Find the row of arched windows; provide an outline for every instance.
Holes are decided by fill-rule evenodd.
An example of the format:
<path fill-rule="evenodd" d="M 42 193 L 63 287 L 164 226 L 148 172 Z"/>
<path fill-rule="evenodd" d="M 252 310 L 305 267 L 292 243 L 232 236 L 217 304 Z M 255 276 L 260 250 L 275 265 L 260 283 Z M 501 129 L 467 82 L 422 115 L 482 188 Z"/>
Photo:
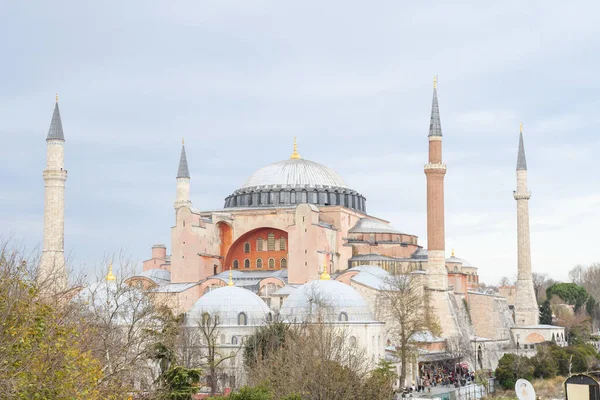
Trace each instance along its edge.
<path fill-rule="evenodd" d="M 269 258 L 267 261 L 269 269 L 274 269 L 276 266 L 276 260 L 273 258 Z M 255 268 L 260 269 L 264 267 L 263 263 L 263 259 L 259 258 L 255 260 Z M 279 268 L 283 269 L 287 268 L 287 258 L 281 258 L 279 264 Z M 251 259 L 244 259 L 243 269 L 248 269 L 252 267 Z M 240 269 L 239 261 L 237 259 L 233 261 L 233 269 Z"/>
<path fill-rule="evenodd" d="M 278 251 L 286 251 L 286 238 L 282 237 L 276 240 L 274 233 L 269 233 L 267 237 L 267 251 L 276 251 L 276 247 Z M 256 244 L 256 251 L 264 251 L 264 238 L 258 238 Z M 251 245 L 249 241 L 244 244 L 244 253 L 249 254 L 251 251 Z"/>
<path fill-rule="evenodd" d="M 335 191 L 324 190 L 296 191 L 282 190 L 278 191 L 268 191 L 234 194 L 226 198 L 225 207 L 271 206 L 281 204 L 289 205 L 293 204 L 308 203 L 326 206 L 331 205 L 339 205 L 363 211 L 365 211 L 365 198 L 359 194 L 353 191 L 349 192 L 334 190 Z"/>

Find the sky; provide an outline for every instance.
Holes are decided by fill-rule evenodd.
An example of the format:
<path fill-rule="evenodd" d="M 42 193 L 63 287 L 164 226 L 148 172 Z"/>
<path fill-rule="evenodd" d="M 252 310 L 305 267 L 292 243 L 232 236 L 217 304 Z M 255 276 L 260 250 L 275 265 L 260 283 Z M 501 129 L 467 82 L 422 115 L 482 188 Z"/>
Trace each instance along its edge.
<path fill-rule="evenodd" d="M 31 249 L 39 248 L 43 231 L 43 178 L 47 133 L 57 91 L 65 134 L 66 200 L 65 248 L 74 271 L 97 271 L 106 257 L 122 252 L 137 263 L 150 257 L 151 244 L 162 241 L 170 248 L 170 228 L 174 222 L 175 182 L 182 136 L 186 142 L 194 207 L 205 210 L 222 208 L 224 199 L 260 167 L 290 157 L 294 135 L 302 157 L 326 165 L 339 173 L 349 186 L 366 196 L 369 214 L 388 220 L 396 229 L 419 236 L 419 244 L 426 246 L 426 182 L 422 167 L 426 164 L 433 75 L 438 75 L 438 90 L 444 145 L 447 250 L 479 267 L 480 280 L 493 285 L 503 276 L 516 277 L 516 203 L 513 197 L 519 128 L 522 120 L 529 173 L 532 269 L 563 280 L 572 266 L 600 261 L 597 228 L 600 224 L 600 184 L 596 157 L 600 150 L 600 109 L 598 67 L 600 60 L 600 1 L 417 2 L 397 1 L 172 1 L 82 1 L 0 2 L 2 47 L 0 106 L 0 238 Z"/>

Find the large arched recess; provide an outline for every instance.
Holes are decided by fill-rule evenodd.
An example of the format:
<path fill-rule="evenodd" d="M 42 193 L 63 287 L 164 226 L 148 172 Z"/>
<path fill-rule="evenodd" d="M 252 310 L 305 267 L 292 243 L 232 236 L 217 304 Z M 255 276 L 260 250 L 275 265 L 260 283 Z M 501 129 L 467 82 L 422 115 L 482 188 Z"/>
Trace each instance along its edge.
<path fill-rule="evenodd" d="M 236 240 L 230 247 L 225 258 L 224 271 L 234 267 L 234 260 L 238 260 L 238 268 L 240 271 L 259 270 L 278 270 L 287 267 L 289 245 L 287 232 L 274 228 L 265 227 L 252 230 L 246 233 Z M 268 250 L 268 242 L 269 234 L 273 234 L 275 241 L 274 250 Z M 257 248 L 257 244 L 260 237 L 263 241 L 263 247 L 262 251 Z M 257 260 L 262 259 L 262 268 L 257 267 Z M 245 259 L 249 260 L 250 267 L 245 269 Z M 250 249 L 249 253 L 245 252 L 245 246 L 248 242 Z M 273 260 L 273 267 L 269 269 L 269 259 Z M 284 244 L 282 250 L 282 240 Z"/>

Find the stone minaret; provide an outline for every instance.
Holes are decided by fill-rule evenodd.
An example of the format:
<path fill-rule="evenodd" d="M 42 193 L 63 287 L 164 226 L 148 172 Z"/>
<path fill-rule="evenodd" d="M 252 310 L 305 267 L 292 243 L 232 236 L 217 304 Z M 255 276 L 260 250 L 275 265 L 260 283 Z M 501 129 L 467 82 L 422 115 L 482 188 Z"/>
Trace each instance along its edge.
<path fill-rule="evenodd" d="M 184 141 L 182 138 L 182 147 L 179 164 L 178 171 L 176 179 L 176 200 L 174 204 L 175 209 L 186 206 L 186 207 L 190 207 L 192 203 L 190 199 L 190 175 L 186 155 Z"/>
<path fill-rule="evenodd" d="M 444 177 L 446 173 L 446 166 L 442 161 L 442 134 L 437 95 L 437 79 L 434 78 L 433 98 L 428 139 L 429 139 L 429 159 L 424 169 L 427 179 L 427 226 L 428 248 L 428 265 L 427 269 L 428 279 L 428 288 L 438 290 L 448 290 L 447 270 L 445 264 L 445 238 L 444 215 Z"/>
<path fill-rule="evenodd" d="M 539 322 L 539 311 L 534 289 L 532 278 L 529 223 L 528 202 L 532 194 L 527 190 L 527 168 L 523 140 L 522 123 L 520 127 L 519 145 L 516 171 L 517 173 L 517 190 L 513 192 L 515 200 L 517 201 L 517 224 L 518 246 L 518 278 L 516 287 L 515 314 L 515 322 L 517 326 L 524 326 L 537 325 Z"/>
<path fill-rule="evenodd" d="M 46 169 L 42 172 L 45 184 L 44 209 L 44 226 L 43 249 L 38 276 L 38 281 L 42 287 L 51 288 L 56 291 L 66 290 L 67 286 L 67 277 L 64 253 L 64 202 L 65 184 L 67 177 L 67 172 L 64 168 L 64 136 L 57 98 L 47 138 L 47 156 Z"/>

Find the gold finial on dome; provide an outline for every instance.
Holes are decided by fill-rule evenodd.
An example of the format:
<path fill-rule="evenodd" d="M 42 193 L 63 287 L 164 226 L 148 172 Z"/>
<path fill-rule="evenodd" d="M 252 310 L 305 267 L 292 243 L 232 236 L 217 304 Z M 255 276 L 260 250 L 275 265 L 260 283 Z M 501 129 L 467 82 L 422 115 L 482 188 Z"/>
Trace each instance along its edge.
<path fill-rule="evenodd" d="M 290 159 L 299 159 L 301 158 L 299 154 L 298 153 L 297 148 L 297 144 L 296 137 L 294 137 L 293 148 L 293 152 L 291 156 L 290 155 Z"/>
<path fill-rule="evenodd" d="M 452 254 L 451 252 L 452 257 L 455 257 L 455 252 L 453 248 L 452 250 Z"/>
<path fill-rule="evenodd" d="M 433 88 L 436 89 L 437 87 L 437 75 L 434 75 L 433 82 Z"/>
<path fill-rule="evenodd" d="M 323 267 L 323 271 L 321 275 L 320 276 L 320 280 L 330 280 L 331 278 L 331 277 L 327 271 L 327 256 L 325 256 L 324 264 Z"/>
<path fill-rule="evenodd" d="M 113 274 L 112 261 L 109 264 L 109 270 L 107 275 L 106 276 L 106 280 L 109 281 L 114 281 L 116 280 L 116 276 Z"/>
<path fill-rule="evenodd" d="M 58 93 L 56 93 L 55 98 L 56 102 L 58 103 L 59 98 Z"/>
<path fill-rule="evenodd" d="M 520 126 L 520 133 L 523 133 L 523 124 L 521 121 Z"/>
<path fill-rule="evenodd" d="M 229 279 L 228 286 L 234 286 L 234 283 L 232 277 L 232 269 L 230 269 L 229 272 Z"/>

